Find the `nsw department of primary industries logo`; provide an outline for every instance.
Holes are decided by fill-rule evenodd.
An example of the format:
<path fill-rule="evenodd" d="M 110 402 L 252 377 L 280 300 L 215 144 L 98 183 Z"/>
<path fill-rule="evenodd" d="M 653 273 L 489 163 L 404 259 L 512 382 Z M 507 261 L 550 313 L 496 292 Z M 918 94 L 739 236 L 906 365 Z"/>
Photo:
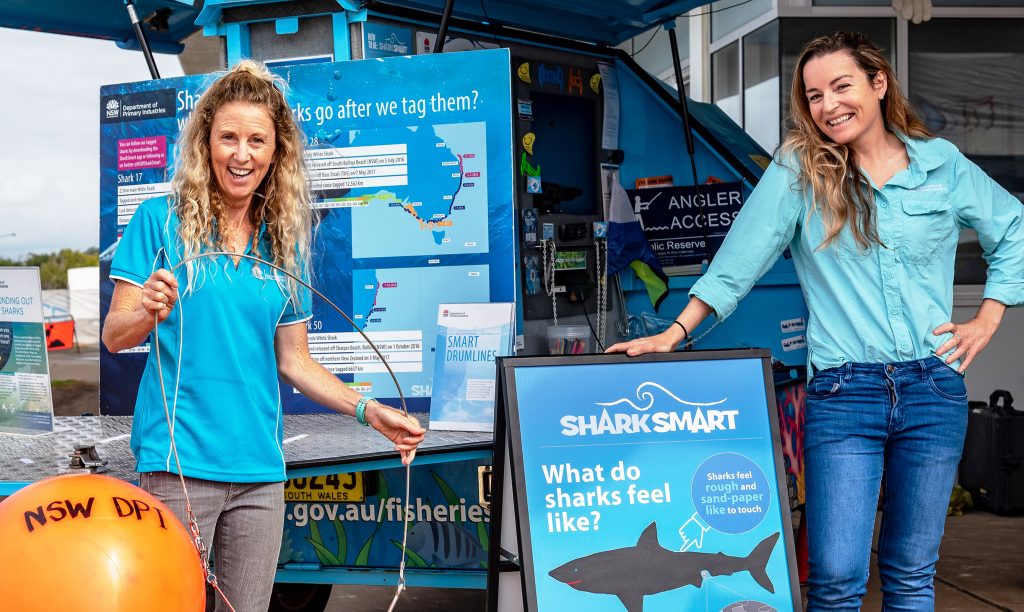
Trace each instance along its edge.
<path fill-rule="evenodd" d="M 116 98 L 112 98 L 107 101 L 105 108 L 106 110 L 106 118 L 110 119 L 117 118 L 120 114 L 120 104 Z"/>
<path fill-rule="evenodd" d="M 443 317 L 448 317 L 449 315 L 449 311 L 448 309 L 444 309 L 443 312 Z"/>

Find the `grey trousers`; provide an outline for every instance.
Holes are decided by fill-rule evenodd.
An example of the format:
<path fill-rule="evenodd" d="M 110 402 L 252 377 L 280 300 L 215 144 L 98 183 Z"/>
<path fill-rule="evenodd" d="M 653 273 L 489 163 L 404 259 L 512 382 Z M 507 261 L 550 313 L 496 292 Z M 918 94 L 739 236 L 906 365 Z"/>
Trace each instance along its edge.
<path fill-rule="evenodd" d="M 230 483 L 209 481 L 185 477 L 185 481 L 194 514 L 207 547 L 212 549 L 214 569 L 219 586 L 237 612 L 267 612 L 272 591 L 283 532 L 284 508 L 283 482 L 261 483 Z M 181 483 L 177 475 L 164 472 L 140 473 L 140 486 L 166 504 L 188 530 L 188 522 Z M 229 609 L 217 594 L 216 612 L 225 612 Z"/>

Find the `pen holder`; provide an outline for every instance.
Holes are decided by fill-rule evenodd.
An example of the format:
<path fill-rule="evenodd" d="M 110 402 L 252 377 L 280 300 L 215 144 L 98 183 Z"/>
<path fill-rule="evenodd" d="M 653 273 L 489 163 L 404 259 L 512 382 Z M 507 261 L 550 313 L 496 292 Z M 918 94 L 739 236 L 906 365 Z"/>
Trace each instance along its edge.
<path fill-rule="evenodd" d="M 591 343 L 591 332 L 588 326 L 576 325 L 553 325 L 547 327 L 546 333 L 550 355 L 584 354 L 592 352 Z"/>

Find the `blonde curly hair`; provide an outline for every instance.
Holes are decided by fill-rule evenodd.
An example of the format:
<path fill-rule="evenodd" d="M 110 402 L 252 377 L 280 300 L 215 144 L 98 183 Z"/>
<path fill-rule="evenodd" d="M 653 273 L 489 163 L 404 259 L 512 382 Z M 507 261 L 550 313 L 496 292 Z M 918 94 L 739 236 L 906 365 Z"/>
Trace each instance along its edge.
<path fill-rule="evenodd" d="M 177 142 L 175 171 L 171 182 L 172 208 L 180 220 L 179 234 L 186 258 L 206 250 L 218 250 L 223 237 L 218 228 L 223 227 L 224 203 L 211 168 L 210 134 L 214 115 L 226 104 L 240 102 L 265 107 L 274 123 L 276 147 L 271 167 L 254 195 L 250 209 L 251 221 L 258 227 L 265 221 L 270 240 L 273 263 L 301 278 L 309 272 L 310 242 L 313 219 L 303 157 L 304 137 L 283 94 L 286 85 L 282 79 L 271 74 L 263 64 L 250 60 L 243 60 L 217 79 L 201 95 Z M 299 296 L 298 285 L 289 279 L 287 285 L 293 299 Z M 188 270 L 188 286 L 192 287 L 195 271 L 190 264 Z"/>

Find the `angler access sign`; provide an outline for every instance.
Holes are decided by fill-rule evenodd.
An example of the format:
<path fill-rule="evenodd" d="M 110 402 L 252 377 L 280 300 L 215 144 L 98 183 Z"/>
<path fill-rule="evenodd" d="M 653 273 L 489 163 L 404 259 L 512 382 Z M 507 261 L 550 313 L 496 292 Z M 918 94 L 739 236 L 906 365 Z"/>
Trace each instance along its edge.
<path fill-rule="evenodd" d="M 526 607 L 530 610 L 581 609 L 614 612 L 652 612 L 660 610 L 800 610 L 789 512 L 778 449 L 778 427 L 767 350 L 744 350 L 646 356 L 639 358 L 610 355 L 576 357 L 504 359 L 501 364 L 518 511 Z"/>
<path fill-rule="evenodd" d="M 743 205 L 743 185 L 737 182 L 702 185 L 698 188 L 691 186 L 646 188 L 626 191 L 634 211 L 639 218 L 645 235 L 660 264 L 668 270 L 701 263 L 703 259 L 711 260 L 717 252 Z"/>

